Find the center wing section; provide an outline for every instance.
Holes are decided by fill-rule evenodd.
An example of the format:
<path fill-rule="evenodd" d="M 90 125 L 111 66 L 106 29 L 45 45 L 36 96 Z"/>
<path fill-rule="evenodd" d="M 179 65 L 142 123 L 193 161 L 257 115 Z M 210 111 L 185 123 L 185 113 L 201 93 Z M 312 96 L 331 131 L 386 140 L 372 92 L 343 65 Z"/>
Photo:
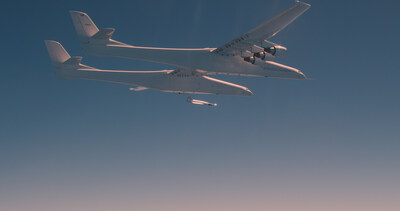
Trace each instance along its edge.
<path fill-rule="evenodd" d="M 261 49 L 257 49 L 257 47 L 262 46 L 262 42 L 266 39 L 270 38 L 274 36 L 283 29 L 291 23 L 312 6 L 302 2 L 296 1 L 296 5 L 292 7 L 275 17 L 244 34 L 216 49 L 212 52 L 223 55 L 227 55 L 234 56 L 239 54 L 244 51 L 250 51 L 256 53 L 257 51 L 261 51 Z"/>

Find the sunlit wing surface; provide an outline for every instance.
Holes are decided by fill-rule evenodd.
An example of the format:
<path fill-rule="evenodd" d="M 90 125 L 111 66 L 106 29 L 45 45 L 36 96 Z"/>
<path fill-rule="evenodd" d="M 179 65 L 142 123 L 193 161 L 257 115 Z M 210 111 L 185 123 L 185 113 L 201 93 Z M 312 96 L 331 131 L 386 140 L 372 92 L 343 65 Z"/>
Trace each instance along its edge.
<path fill-rule="evenodd" d="M 61 44 L 55 41 L 45 41 L 48 51 L 56 72 L 59 77 L 70 79 L 85 79 L 105 81 L 140 86 L 133 90 L 137 91 L 142 90 L 147 88 L 167 92 L 203 94 L 215 94 L 234 95 L 249 96 L 253 95 L 251 91 L 245 87 L 199 74 L 195 71 L 182 68 L 175 70 L 145 71 L 129 71 L 107 70 L 103 70 L 87 66 L 80 63 L 82 59 L 81 57 L 70 57 Z"/>
<path fill-rule="evenodd" d="M 292 7 L 273 18 L 231 41 L 218 48 L 214 50 L 214 52 L 223 55 L 236 55 L 243 51 L 254 51 L 258 47 L 271 47 L 271 42 L 262 43 L 267 39 L 271 38 L 291 23 L 306 11 L 310 8 L 310 5 L 302 2 L 296 2 L 296 4 Z"/>

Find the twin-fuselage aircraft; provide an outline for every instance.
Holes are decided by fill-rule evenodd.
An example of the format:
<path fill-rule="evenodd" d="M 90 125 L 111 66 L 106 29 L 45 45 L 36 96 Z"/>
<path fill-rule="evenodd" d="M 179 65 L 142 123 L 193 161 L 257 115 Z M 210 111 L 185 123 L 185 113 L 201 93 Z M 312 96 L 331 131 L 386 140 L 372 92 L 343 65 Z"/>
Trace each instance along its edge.
<path fill-rule="evenodd" d="M 274 36 L 310 8 L 310 4 L 297 1 L 295 5 L 275 17 L 231 41 L 217 48 L 189 49 L 171 48 L 137 47 L 110 39 L 116 29 L 110 28 L 103 28 L 99 30 L 87 14 L 77 11 L 70 11 L 74 26 L 85 54 L 91 56 L 103 57 L 105 56 L 116 57 L 147 61 L 176 66 L 176 70 L 142 71 L 102 70 L 81 64 L 82 57 L 71 57 L 59 42 L 47 40 L 45 41 L 49 54 L 57 75 L 63 78 L 70 79 L 74 78 L 106 81 L 136 86 L 130 90 L 137 91 L 147 89 L 152 89 L 167 92 L 194 94 L 216 94 L 250 96 L 254 94 L 248 88 L 210 77 L 217 74 L 293 79 L 306 79 L 305 75 L 297 69 L 274 62 L 276 58 L 286 55 L 287 48 L 266 40 Z M 195 100 L 190 97 L 187 101 L 191 103 L 203 105 L 217 105 L 203 101 Z"/>

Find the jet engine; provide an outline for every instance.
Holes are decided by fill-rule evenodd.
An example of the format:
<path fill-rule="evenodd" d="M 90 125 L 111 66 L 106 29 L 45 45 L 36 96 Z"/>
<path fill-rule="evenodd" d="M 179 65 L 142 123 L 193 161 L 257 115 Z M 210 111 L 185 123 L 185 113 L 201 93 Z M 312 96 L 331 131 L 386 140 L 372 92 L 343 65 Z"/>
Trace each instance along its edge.
<path fill-rule="evenodd" d="M 266 60 L 271 61 L 275 59 L 275 56 L 270 53 L 266 52 L 264 48 L 256 45 L 253 45 L 251 48 L 251 53 L 253 53 L 253 57 L 255 58 L 255 57 L 259 58 L 263 60 Z"/>
<path fill-rule="evenodd" d="M 276 57 L 273 55 L 265 51 L 261 51 L 263 52 L 255 53 L 254 56 L 263 60 L 271 61 L 275 60 Z"/>
<path fill-rule="evenodd" d="M 251 52 L 255 55 L 253 56 L 259 58 L 263 60 L 266 58 L 267 54 L 264 50 L 264 48 L 256 45 L 253 45 L 251 48 Z"/>
<path fill-rule="evenodd" d="M 255 60 L 254 53 L 251 52 L 247 50 L 246 51 L 242 51 L 241 54 L 241 55 L 247 63 L 248 62 L 249 62 L 253 64 L 255 63 Z"/>
<path fill-rule="evenodd" d="M 272 55 L 277 57 L 281 57 L 286 55 L 287 49 L 286 47 L 273 43 L 266 40 L 265 39 L 262 43 L 262 47 L 264 48 L 265 52 L 266 52 Z"/>

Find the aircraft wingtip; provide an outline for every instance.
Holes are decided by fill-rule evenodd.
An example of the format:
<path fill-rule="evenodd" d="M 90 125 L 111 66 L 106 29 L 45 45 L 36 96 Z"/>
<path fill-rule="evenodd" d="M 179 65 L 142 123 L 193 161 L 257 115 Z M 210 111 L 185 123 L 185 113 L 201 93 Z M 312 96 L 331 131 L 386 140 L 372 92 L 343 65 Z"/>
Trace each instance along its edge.
<path fill-rule="evenodd" d="M 296 0 L 296 4 L 297 4 L 307 7 L 311 7 L 311 5 L 307 3 L 299 1 L 300 0 Z"/>

